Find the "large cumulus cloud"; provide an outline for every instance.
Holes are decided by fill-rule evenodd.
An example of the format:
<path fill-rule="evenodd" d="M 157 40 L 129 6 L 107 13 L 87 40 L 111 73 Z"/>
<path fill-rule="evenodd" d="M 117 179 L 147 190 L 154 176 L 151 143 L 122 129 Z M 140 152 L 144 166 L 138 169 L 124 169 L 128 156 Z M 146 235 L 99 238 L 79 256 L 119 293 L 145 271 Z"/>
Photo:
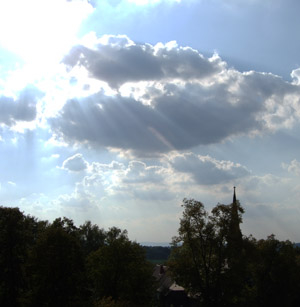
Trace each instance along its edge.
<path fill-rule="evenodd" d="M 98 78 L 114 87 L 122 86 L 115 96 L 107 96 L 103 91 L 83 99 L 68 100 L 57 118 L 50 120 L 54 133 L 70 143 L 85 144 L 95 147 L 109 147 L 133 151 L 137 153 L 148 154 L 188 149 L 196 146 L 217 143 L 238 135 L 252 135 L 292 126 L 294 122 L 299 120 L 300 114 L 299 100 L 300 88 L 296 83 L 288 83 L 276 75 L 251 71 L 242 73 L 233 69 L 228 69 L 218 56 L 208 59 L 190 48 L 181 48 L 174 44 L 153 46 L 135 44 L 124 37 L 106 37 L 106 44 L 100 43 L 97 50 L 80 47 L 72 51 L 66 61 L 72 66 L 84 66 L 90 73 L 93 78 Z"/>
<path fill-rule="evenodd" d="M 218 72 L 223 68 L 224 64 L 218 56 L 214 56 L 211 58 L 206 58 L 196 50 L 188 47 L 178 47 L 175 42 L 164 45 L 162 43 L 155 46 L 148 44 L 135 44 L 125 36 L 104 36 L 94 48 L 88 48 L 82 45 L 75 46 L 64 59 L 64 63 L 71 69 L 75 66 L 82 66 L 86 68 L 92 77 L 106 82 L 113 87 L 118 87 L 126 82 L 148 80 L 155 80 L 179 78 L 184 80 L 199 79 L 206 77 Z"/>

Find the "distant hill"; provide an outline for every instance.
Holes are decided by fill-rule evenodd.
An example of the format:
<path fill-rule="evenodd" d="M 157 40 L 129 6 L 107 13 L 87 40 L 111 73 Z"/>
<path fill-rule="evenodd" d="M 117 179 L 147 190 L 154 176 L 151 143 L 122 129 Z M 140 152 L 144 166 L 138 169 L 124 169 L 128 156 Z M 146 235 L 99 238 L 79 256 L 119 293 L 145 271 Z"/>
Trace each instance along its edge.
<path fill-rule="evenodd" d="M 294 243 L 295 246 L 300 247 L 300 243 Z"/>
<path fill-rule="evenodd" d="M 157 246 L 170 247 L 170 243 L 164 242 L 140 242 L 139 244 L 143 246 Z"/>

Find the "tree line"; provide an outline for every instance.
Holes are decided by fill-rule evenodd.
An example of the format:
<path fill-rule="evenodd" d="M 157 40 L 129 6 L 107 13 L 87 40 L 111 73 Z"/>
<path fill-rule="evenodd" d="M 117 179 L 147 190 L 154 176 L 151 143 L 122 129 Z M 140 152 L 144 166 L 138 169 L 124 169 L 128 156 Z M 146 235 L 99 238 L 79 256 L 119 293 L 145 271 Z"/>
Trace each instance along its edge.
<path fill-rule="evenodd" d="M 177 284 L 184 287 L 190 298 L 189 306 L 250 306 L 292 306 L 300 306 L 300 248 L 289 241 L 278 241 L 274 235 L 270 235 L 266 240 L 258 240 L 251 236 L 242 235 L 240 227 L 244 210 L 235 198 L 230 205 L 217 204 L 209 213 L 202 203 L 193 199 L 183 199 L 183 211 L 177 236 L 173 238 L 171 248 L 146 248 L 130 240 L 126 231 L 115 227 L 105 230 L 88 221 L 78 227 L 68 218 L 57 218 L 51 223 L 25 214 L 17 208 L 0 207 L 0 306 L 91 306 L 102 307 L 157 306 L 156 293 L 157 285 L 152 275 L 154 267 L 146 258 L 168 257 L 167 266 Z"/>
<path fill-rule="evenodd" d="M 137 243 L 128 239 L 127 231 L 114 227 L 106 231 L 88 221 L 79 227 L 75 226 L 72 220 L 65 218 L 58 218 L 51 223 L 47 221 L 39 221 L 34 217 L 25 215 L 17 208 L 10 208 L 0 207 L 0 306 L 94 306 L 147 306 L 151 304 L 155 290 L 152 275 L 152 265 L 146 261 L 144 248 Z"/>

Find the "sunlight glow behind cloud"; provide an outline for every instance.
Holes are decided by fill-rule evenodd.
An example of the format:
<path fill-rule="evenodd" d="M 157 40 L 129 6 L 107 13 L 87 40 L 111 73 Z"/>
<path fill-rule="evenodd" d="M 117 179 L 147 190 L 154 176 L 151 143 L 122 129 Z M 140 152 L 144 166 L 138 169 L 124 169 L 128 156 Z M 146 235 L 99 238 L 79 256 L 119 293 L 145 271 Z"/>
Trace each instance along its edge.
<path fill-rule="evenodd" d="M 69 2 L 62 0 L 55 0 L 51 1 L 43 0 L 29 0 L 25 1 L 14 0 L 10 1 L 0 1 L 0 46 L 1 46 L 20 56 L 26 63 L 41 63 L 45 61 L 45 58 L 47 63 L 59 60 L 62 56 L 76 40 L 76 34 L 83 19 L 92 12 L 92 6 L 82 1 L 75 1 Z"/>

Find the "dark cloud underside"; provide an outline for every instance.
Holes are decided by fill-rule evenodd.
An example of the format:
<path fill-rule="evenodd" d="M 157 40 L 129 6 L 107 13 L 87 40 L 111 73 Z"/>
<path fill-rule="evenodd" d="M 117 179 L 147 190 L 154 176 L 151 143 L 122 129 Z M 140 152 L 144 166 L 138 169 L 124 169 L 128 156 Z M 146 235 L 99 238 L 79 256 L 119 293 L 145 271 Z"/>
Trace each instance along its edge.
<path fill-rule="evenodd" d="M 93 78 L 104 80 L 113 87 L 117 87 L 127 82 L 152 80 L 145 85 L 143 94 L 134 98 L 124 97 L 120 94 L 106 97 L 103 91 L 83 99 L 74 99 L 67 102 L 57 118 L 51 120 L 52 130 L 68 142 L 86 144 L 95 147 L 110 147 L 129 150 L 144 154 L 149 153 L 188 149 L 196 146 L 220 142 L 230 137 L 245 134 L 260 133 L 290 125 L 299 118 L 299 85 L 286 82 L 274 75 L 254 72 L 241 73 L 233 69 L 228 69 L 218 56 L 208 59 L 190 48 L 182 48 L 175 45 L 136 45 L 125 37 L 110 37 L 106 45 L 100 44 L 94 50 L 81 46 L 76 47 L 64 60 L 69 67 L 84 66 Z"/>
<path fill-rule="evenodd" d="M 99 44 L 96 51 L 82 46 L 77 46 L 72 49 L 69 54 L 65 57 L 63 62 L 71 68 L 77 65 L 85 67 L 94 78 L 105 81 L 112 87 L 118 87 L 127 82 L 133 81 L 154 80 L 159 80 L 169 78 L 178 78 L 188 80 L 195 78 L 200 79 L 211 75 L 221 70 L 224 63 L 222 63 L 218 57 L 207 59 L 196 51 L 190 48 L 169 48 L 165 46 L 156 48 L 148 44 L 142 45 L 129 45 L 128 39 L 124 38 L 112 37 L 110 39 L 111 45 L 105 45 Z"/>

